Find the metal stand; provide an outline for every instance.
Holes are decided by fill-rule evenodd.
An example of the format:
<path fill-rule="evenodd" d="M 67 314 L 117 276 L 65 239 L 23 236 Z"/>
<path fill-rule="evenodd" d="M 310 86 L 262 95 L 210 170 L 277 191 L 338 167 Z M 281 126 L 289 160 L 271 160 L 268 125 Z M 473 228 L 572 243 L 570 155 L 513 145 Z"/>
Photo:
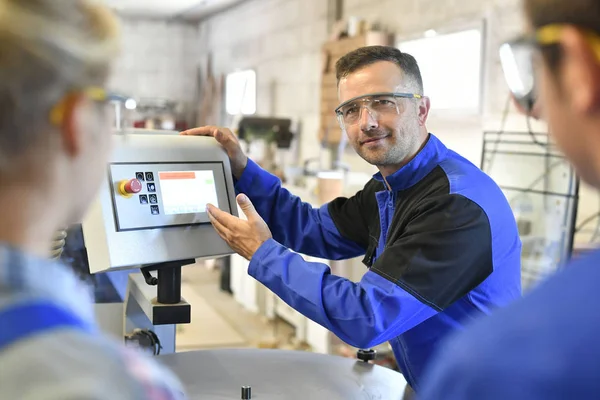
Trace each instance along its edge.
<path fill-rule="evenodd" d="M 359 349 L 357 352 L 357 359 L 358 359 L 366 363 L 367 363 L 376 359 L 377 354 L 376 350 L 372 349 Z"/>
<path fill-rule="evenodd" d="M 220 282 L 220 288 L 221 290 L 230 294 L 234 294 L 231 287 L 231 256 L 227 256 L 220 259 L 221 264 L 220 265 L 221 269 Z"/>
<path fill-rule="evenodd" d="M 181 265 L 178 263 L 166 263 L 172 265 L 163 265 L 158 270 L 158 280 L 157 297 L 158 303 L 165 304 L 178 304 L 181 300 Z"/>
<path fill-rule="evenodd" d="M 513 201 L 521 200 L 521 205 L 526 203 L 530 206 L 532 219 L 521 219 L 519 227 L 523 248 L 523 256 L 532 260 L 530 266 L 523 268 L 524 287 L 535 282 L 545 274 L 545 264 L 536 264 L 536 260 L 542 258 L 538 255 L 543 247 L 545 260 L 551 257 L 554 268 L 564 265 L 571 257 L 573 250 L 575 227 L 579 197 L 579 179 L 568 161 L 549 140 L 547 134 L 529 130 L 525 132 L 503 131 L 486 131 L 483 135 L 483 145 L 481 163 L 481 169 L 493 178 L 508 196 L 514 196 Z M 538 223 L 546 224 L 550 220 L 537 218 L 549 218 L 551 208 L 557 211 L 552 215 L 560 215 L 556 227 L 544 225 L 542 229 Z M 508 185 L 502 183 L 502 177 L 508 177 Z M 527 164 L 527 160 L 537 160 L 532 164 Z M 524 178 L 528 181 L 524 185 L 517 182 L 523 182 Z M 538 166 L 540 170 L 536 175 L 535 168 Z M 520 212 L 511 204 L 515 213 Z M 543 238 L 545 244 L 540 244 Z"/>
<path fill-rule="evenodd" d="M 130 274 L 129 278 L 125 303 L 125 323 L 123 334 L 126 336 L 137 330 L 143 329 L 153 332 L 159 339 L 162 354 L 175 353 L 175 328 L 177 324 L 191 323 L 191 306 L 181 296 L 181 266 L 195 263 L 195 260 L 182 260 L 143 267 L 140 274 Z M 158 279 L 153 277 L 149 272 L 156 270 L 158 274 Z"/>
<path fill-rule="evenodd" d="M 285 400 L 322 400 L 377 399 L 396 400 L 403 399 L 407 380 L 401 374 L 389 368 L 349 358 L 309 352 L 274 349 L 219 349 L 191 351 L 159 356 L 159 362 L 175 373 L 182 383 L 190 399 L 199 400 L 232 399 Z"/>

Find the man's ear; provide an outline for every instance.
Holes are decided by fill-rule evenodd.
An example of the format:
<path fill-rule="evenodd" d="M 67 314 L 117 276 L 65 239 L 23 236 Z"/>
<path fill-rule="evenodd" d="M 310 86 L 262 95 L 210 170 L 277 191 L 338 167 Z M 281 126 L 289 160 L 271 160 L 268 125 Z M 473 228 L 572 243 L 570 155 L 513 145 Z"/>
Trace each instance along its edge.
<path fill-rule="evenodd" d="M 64 112 L 60 127 L 59 126 L 63 145 L 66 152 L 73 157 L 77 156 L 81 150 L 82 143 L 81 120 L 86 104 L 86 100 L 84 96 L 77 94 L 68 96 L 65 100 Z"/>
<path fill-rule="evenodd" d="M 560 43 L 563 51 L 563 62 L 561 68 L 561 85 L 568 97 L 574 110 L 581 114 L 597 113 L 600 109 L 600 63 L 597 58 L 596 54 L 590 43 L 586 40 L 585 34 L 575 27 L 566 27 L 561 37 Z"/>
<path fill-rule="evenodd" d="M 424 97 L 421 99 L 419 99 L 417 106 L 417 111 L 419 120 L 419 124 L 422 126 L 425 125 L 427 120 L 430 109 L 430 100 L 428 97 Z"/>

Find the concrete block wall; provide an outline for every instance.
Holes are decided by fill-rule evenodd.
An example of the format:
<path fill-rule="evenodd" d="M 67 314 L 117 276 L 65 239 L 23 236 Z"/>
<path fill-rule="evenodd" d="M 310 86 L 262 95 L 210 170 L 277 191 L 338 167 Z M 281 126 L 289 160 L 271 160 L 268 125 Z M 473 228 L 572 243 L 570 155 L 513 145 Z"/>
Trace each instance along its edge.
<path fill-rule="evenodd" d="M 123 19 L 123 53 L 116 65 L 111 85 L 115 89 L 142 97 L 165 97 L 185 102 L 193 108 L 197 87 L 197 68 L 205 72 L 207 57 L 211 55 L 215 73 L 228 73 L 237 69 L 254 68 L 257 74 L 257 114 L 289 117 L 302 122 L 301 158 L 313 157 L 320 152 L 317 141 L 320 81 L 321 46 L 327 39 L 327 0 L 251 0 L 196 25 L 155 20 Z M 506 97 L 506 87 L 502 78 L 497 52 L 498 44 L 521 29 L 521 19 L 517 0 L 345 0 L 344 17 L 357 16 L 376 22 L 399 36 L 417 34 L 424 31 L 484 18 L 488 21 L 484 94 L 484 109 L 494 120 L 501 111 Z M 464 120 L 449 125 L 444 120 L 441 124 L 448 141 L 459 146 L 457 150 L 475 162 L 479 159 L 480 139 L 464 141 Z M 373 168 L 363 162 L 349 150 L 343 158 L 355 171 L 372 172 Z M 480 132 L 480 121 L 475 121 L 474 127 Z M 433 129 L 439 125 L 432 118 Z"/>
<path fill-rule="evenodd" d="M 122 52 L 114 66 L 112 78 L 109 84 L 112 89 L 139 98 L 165 98 L 183 102 L 192 102 L 196 93 L 196 58 L 194 54 L 197 26 L 178 22 L 172 22 L 157 20 L 144 20 L 127 18 L 121 20 L 122 40 Z"/>
<path fill-rule="evenodd" d="M 486 30 L 484 64 L 484 109 L 488 115 L 502 112 L 507 93 L 500 66 L 498 50 L 501 43 L 519 33 L 523 27 L 523 22 L 520 6 L 520 0 L 385 0 L 379 1 L 345 0 L 344 16 L 359 16 L 366 19 L 380 22 L 382 26 L 391 31 L 396 33 L 398 37 L 407 36 L 422 33 L 429 29 L 461 29 L 462 25 L 485 19 L 487 26 Z"/>
<path fill-rule="evenodd" d="M 317 133 L 320 80 L 319 68 L 321 60 L 320 47 L 327 39 L 327 0 L 251 0 L 244 4 L 200 23 L 198 49 L 202 54 L 200 61 L 203 66 L 207 55 L 212 54 L 216 71 L 226 73 L 236 69 L 253 68 L 257 70 L 258 90 L 257 113 L 302 119 L 303 125 L 303 136 L 301 142 L 301 158 L 318 153 Z M 488 26 L 486 40 L 484 100 L 484 109 L 490 119 L 497 119 L 503 108 L 507 93 L 500 69 L 498 47 L 502 41 L 520 31 L 522 20 L 518 0 L 344 0 L 343 17 L 356 16 L 378 23 L 389 31 L 399 36 L 419 34 L 429 29 L 439 29 L 469 21 L 486 19 Z M 373 169 L 349 151 L 343 158 L 354 170 L 368 172 Z M 481 140 L 470 140 L 471 146 L 458 150 L 474 161 L 479 159 Z M 448 136 L 455 135 L 456 127 L 448 126 Z M 480 131 L 482 121 L 478 120 L 475 126 Z M 453 143 L 460 140 L 450 139 Z"/>
<path fill-rule="evenodd" d="M 124 52 L 116 67 L 111 87 L 142 97 L 168 97 L 193 103 L 197 87 L 197 67 L 204 72 L 208 56 L 212 57 L 214 72 L 224 74 L 240 69 L 255 68 L 257 75 L 257 114 L 292 118 L 302 122 L 302 135 L 300 143 L 300 158 L 305 159 L 319 155 L 318 133 L 321 47 L 328 37 L 327 0 L 250 0 L 238 6 L 195 25 L 160 21 L 123 20 Z M 430 128 L 452 148 L 479 165 L 483 129 L 499 129 L 501 116 L 508 93 L 501 70 L 498 54 L 499 44 L 521 32 L 523 21 L 518 0 L 345 0 L 343 17 L 356 16 L 378 23 L 401 38 L 418 35 L 427 30 L 457 27 L 469 22 L 486 19 L 484 66 L 483 118 L 441 120 L 432 115 Z M 597 210 L 596 194 L 585 189 L 580 207 L 580 220 Z M 356 171 L 372 173 L 374 169 L 348 150 L 343 159 Z M 509 119 L 509 129 L 526 130 L 525 119 L 513 114 Z"/>
<path fill-rule="evenodd" d="M 199 27 L 197 47 L 201 54 L 199 59 L 200 65 L 204 69 L 208 55 L 212 57 L 215 72 L 226 74 L 239 69 L 255 69 L 257 76 L 257 115 L 284 117 L 301 121 L 303 138 L 300 147 L 301 157 L 313 157 L 318 151 L 317 137 L 316 133 L 319 125 L 319 96 L 320 84 L 321 46 L 327 39 L 327 2 L 323 0 L 251 0 L 237 7 L 200 23 Z"/>
<path fill-rule="evenodd" d="M 301 158 L 309 158 L 318 154 L 317 132 L 320 77 L 320 47 L 327 38 L 327 2 L 323 0 L 251 0 L 244 4 L 200 23 L 198 46 L 202 55 L 199 59 L 204 62 L 208 53 L 212 54 L 216 71 L 226 73 L 239 69 L 256 68 L 258 83 L 258 113 L 302 119 L 303 125 L 301 144 Z M 421 34 L 430 29 L 451 29 L 475 21 L 485 20 L 483 87 L 483 114 L 481 118 L 456 118 L 445 120 L 432 116 L 429 128 L 452 148 L 462 154 L 476 164 L 480 164 L 483 129 L 498 130 L 508 94 L 501 68 L 498 53 L 500 43 L 519 34 L 523 28 L 523 18 L 519 0 L 345 0 L 343 17 L 357 16 L 378 23 L 400 39 Z M 580 205 L 579 220 L 597 210 L 596 196 L 584 189 Z M 354 171 L 369 172 L 374 170 L 351 151 L 346 151 L 344 159 Z M 507 126 L 508 130 L 526 131 L 527 126 L 524 118 L 511 109 Z M 527 178 L 527 174 L 513 174 L 504 178 L 515 180 Z M 544 124 L 534 124 L 534 128 L 546 131 Z"/>

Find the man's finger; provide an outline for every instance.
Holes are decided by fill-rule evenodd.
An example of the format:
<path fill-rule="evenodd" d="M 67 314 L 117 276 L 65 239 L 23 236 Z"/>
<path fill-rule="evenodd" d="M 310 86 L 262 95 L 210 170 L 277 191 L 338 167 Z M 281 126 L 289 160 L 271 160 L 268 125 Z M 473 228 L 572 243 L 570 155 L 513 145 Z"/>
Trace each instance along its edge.
<path fill-rule="evenodd" d="M 233 226 L 238 218 L 230 214 L 219 209 L 211 204 L 210 203 L 207 207 L 208 214 L 214 218 L 217 221 L 225 228 L 229 229 L 229 227 Z"/>
<path fill-rule="evenodd" d="M 202 126 L 204 127 L 199 127 L 190 129 L 180 132 L 180 135 L 199 136 L 210 136 L 214 137 L 216 129 L 216 127 L 212 126 Z"/>
<path fill-rule="evenodd" d="M 231 141 L 231 134 L 227 129 L 223 128 L 219 128 L 215 126 L 206 126 L 202 127 L 193 128 L 179 133 L 181 135 L 196 136 L 209 136 L 215 138 L 220 144 L 224 146 Z"/>
<path fill-rule="evenodd" d="M 237 202 L 244 213 L 248 219 L 249 220 L 250 220 L 258 214 L 255 208 L 249 198 L 244 194 L 239 194 L 237 197 Z"/>
<path fill-rule="evenodd" d="M 229 231 L 226 227 L 221 224 L 211 213 L 208 213 L 209 217 L 209 219 L 211 223 L 219 235 L 225 240 L 227 240 L 227 235 Z"/>

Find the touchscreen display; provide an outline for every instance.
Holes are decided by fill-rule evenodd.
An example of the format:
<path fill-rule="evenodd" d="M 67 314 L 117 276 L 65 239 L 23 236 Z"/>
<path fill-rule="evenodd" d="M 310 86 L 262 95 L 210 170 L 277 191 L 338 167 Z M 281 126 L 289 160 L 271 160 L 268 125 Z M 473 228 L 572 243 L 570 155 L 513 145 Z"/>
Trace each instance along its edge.
<path fill-rule="evenodd" d="M 205 213 L 207 204 L 209 203 L 219 208 L 213 171 L 166 171 L 158 173 L 163 205 L 163 210 L 166 215 L 186 214 L 193 213 Z"/>

